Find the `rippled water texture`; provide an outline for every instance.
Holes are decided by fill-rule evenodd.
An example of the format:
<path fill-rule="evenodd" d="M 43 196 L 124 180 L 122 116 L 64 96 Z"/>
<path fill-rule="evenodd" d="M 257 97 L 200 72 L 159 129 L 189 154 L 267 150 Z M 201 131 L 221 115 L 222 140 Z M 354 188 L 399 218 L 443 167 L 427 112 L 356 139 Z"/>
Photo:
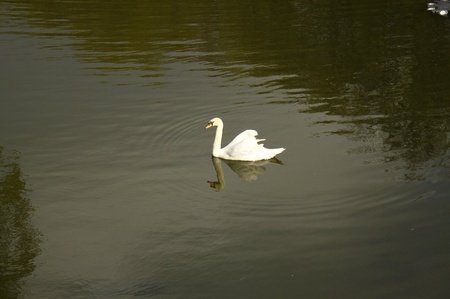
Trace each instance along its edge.
<path fill-rule="evenodd" d="M 426 11 L 426 1 L 125 1 L 5 1 L 0 2 L 0 298 L 443 298 L 450 298 L 450 177 L 449 164 L 450 74 L 450 19 Z M 216 115 L 224 120 L 224 145 L 244 129 L 256 129 L 268 148 L 284 147 L 288 149 L 272 161 L 233 162 L 210 158 L 215 129 L 204 130 L 206 123 Z"/>

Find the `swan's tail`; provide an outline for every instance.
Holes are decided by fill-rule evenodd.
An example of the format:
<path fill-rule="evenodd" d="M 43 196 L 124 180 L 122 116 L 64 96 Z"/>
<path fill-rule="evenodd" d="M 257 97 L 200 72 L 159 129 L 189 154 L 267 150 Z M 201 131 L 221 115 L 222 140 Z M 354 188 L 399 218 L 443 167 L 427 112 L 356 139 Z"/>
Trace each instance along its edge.
<path fill-rule="evenodd" d="M 266 159 L 270 159 L 283 152 L 284 150 L 285 152 L 285 148 L 280 148 L 272 149 L 262 148 L 266 151 L 265 152 Z"/>

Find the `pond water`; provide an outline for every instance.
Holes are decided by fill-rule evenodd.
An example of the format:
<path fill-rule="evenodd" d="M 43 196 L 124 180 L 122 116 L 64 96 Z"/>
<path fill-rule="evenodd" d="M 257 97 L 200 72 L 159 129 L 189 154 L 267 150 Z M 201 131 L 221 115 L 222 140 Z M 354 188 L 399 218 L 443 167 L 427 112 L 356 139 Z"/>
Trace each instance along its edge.
<path fill-rule="evenodd" d="M 448 298 L 450 294 L 450 166 L 450 19 L 426 12 L 426 1 L 234 1 L 94 1 L 4 0 L 0 5 L 0 298 Z M 216 115 L 224 120 L 224 144 L 245 129 L 256 129 L 268 148 L 286 147 L 277 161 L 233 162 L 210 158 L 215 129 L 204 130 L 206 123 Z"/>

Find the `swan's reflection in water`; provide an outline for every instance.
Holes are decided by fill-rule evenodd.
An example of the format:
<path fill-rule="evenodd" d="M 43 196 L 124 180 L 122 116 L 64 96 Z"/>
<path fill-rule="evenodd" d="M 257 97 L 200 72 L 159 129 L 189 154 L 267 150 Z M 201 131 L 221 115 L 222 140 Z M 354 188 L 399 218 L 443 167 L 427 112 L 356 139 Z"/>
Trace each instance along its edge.
<path fill-rule="evenodd" d="M 225 179 L 223 170 L 222 165 L 222 161 L 226 164 L 242 179 L 248 182 L 252 182 L 257 180 L 258 176 L 266 172 L 266 165 L 271 163 L 278 164 L 283 164 L 279 159 L 273 158 L 269 160 L 255 161 L 239 161 L 223 160 L 216 157 L 212 157 L 212 161 L 216 172 L 217 177 L 217 181 L 207 181 L 210 185 L 210 187 L 216 189 L 216 191 L 221 191 L 225 186 Z"/>

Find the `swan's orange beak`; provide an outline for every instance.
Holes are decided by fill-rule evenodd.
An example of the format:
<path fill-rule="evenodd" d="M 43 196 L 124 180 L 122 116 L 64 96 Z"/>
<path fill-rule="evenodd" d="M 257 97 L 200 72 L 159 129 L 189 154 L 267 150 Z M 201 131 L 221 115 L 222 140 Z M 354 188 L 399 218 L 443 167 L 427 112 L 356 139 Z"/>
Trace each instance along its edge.
<path fill-rule="evenodd" d="M 213 122 L 209 122 L 205 128 L 206 129 L 211 128 L 213 126 Z"/>

